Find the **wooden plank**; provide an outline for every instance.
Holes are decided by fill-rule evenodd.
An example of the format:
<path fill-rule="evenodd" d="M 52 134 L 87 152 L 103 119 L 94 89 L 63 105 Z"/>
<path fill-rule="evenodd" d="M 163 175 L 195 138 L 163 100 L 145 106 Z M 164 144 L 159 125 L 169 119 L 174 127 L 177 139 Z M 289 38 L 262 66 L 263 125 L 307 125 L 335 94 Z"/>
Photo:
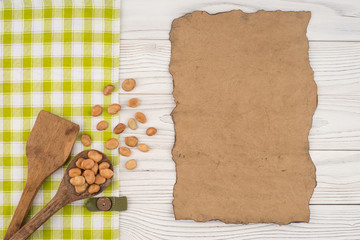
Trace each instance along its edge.
<path fill-rule="evenodd" d="M 314 71 L 314 78 L 318 86 L 318 94 L 321 95 L 359 95 L 360 91 L 360 42 L 310 42 L 309 56 L 311 65 Z M 138 84 L 132 93 L 135 94 L 171 94 L 173 86 L 172 78 L 168 70 L 171 47 L 169 40 L 121 40 L 120 67 L 120 80 L 131 77 L 136 79 Z M 121 90 L 122 95 L 127 93 Z"/>
<path fill-rule="evenodd" d="M 360 169 L 360 152 L 356 151 L 311 151 L 310 153 L 316 168 L 317 186 L 311 199 L 310 204 L 360 204 L 360 177 L 358 169 Z M 156 149 L 144 154 L 137 153 L 131 157 L 137 159 L 138 163 L 137 169 L 130 171 L 121 166 L 120 175 L 120 187 L 121 194 L 130 198 L 132 203 L 141 204 L 151 203 L 152 204 L 170 204 L 173 199 L 173 186 L 176 180 L 175 165 L 171 157 L 171 152 Z M 125 164 L 127 158 L 121 157 L 121 165 Z"/>
<path fill-rule="evenodd" d="M 312 0 L 308 1 L 294 0 L 254 0 L 250 1 L 246 0 L 229 0 L 225 1 L 211 0 L 174 0 L 170 1 L 158 0 L 146 1 L 138 0 L 122 1 L 121 32 L 121 39 L 168 39 L 168 34 L 173 20 L 195 10 L 202 10 L 214 13 L 239 9 L 248 12 L 255 12 L 262 9 L 269 11 L 281 10 L 286 11 L 299 11 L 304 10 L 312 12 L 312 17 L 309 24 L 307 35 L 310 40 L 337 40 L 356 41 L 360 40 L 359 30 L 360 32 L 360 6 L 358 0 L 339 1 L 333 0 Z"/>
<path fill-rule="evenodd" d="M 360 145 L 358 134 L 360 127 L 359 111 L 360 97 L 356 96 L 347 97 L 327 96 L 320 96 L 318 108 L 314 117 L 314 124 L 310 136 L 311 156 L 317 168 L 317 177 L 318 185 L 311 200 L 311 204 L 360 204 L 360 176 L 357 171 L 360 167 L 360 151 L 331 151 L 331 149 L 337 149 L 358 150 Z M 174 133 L 172 120 L 170 114 L 175 105 L 171 95 L 120 95 L 120 102 L 123 107 L 120 116 L 120 122 L 126 122 L 137 111 L 143 112 L 147 115 L 148 123 L 139 125 L 139 129 L 135 131 L 128 129 L 121 135 L 120 144 L 124 146 L 124 136 L 136 135 L 142 142 L 148 144 L 151 148 L 150 152 L 144 153 L 133 148 L 133 154 L 128 158 L 121 156 L 121 165 L 125 164 L 126 160 L 133 158 L 138 159 L 138 168 L 133 171 L 128 171 L 122 166 L 122 171 L 120 175 L 121 188 L 122 194 L 131 197 L 135 203 L 172 203 L 172 189 L 175 182 L 175 166 L 171 158 L 171 151 L 174 140 Z M 138 97 L 141 101 L 140 107 L 134 109 L 127 107 L 126 102 L 133 97 Z M 146 128 L 152 126 L 158 128 L 158 133 L 151 137 L 145 135 Z M 330 150 L 328 151 L 315 151 L 317 150 Z"/>
<path fill-rule="evenodd" d="M 204 223 L 199 223 L 189 220 L 174 220 L 173 212 L 171 204 L 131 204 L 132 199 L 128 198 L 130 203 L 128 210 L 120 213 L 120 239 L 135 239 L 139 240 L 146 239 L 152 239 L 156 240 L 165 239 L 210 239 L 214 240 L 237 239 L 322 239 L 359 239 L 360 231 L 359 223 L 360 213 L 360 206 L 347 205 L 316 205 L 310 206 L 311 216 L 310 223 L 295 223 L 280 226 L 275 224 L 250 224 L 246 225 L 236 224 L 225 224 L 219 221 L 212 221 Z"/>
<path fill-rule="evenodd" d="M 319 96 L 318 101 L 318 106 L 313 118 L 313 125 L 309 135 L 310 145 L 310 149 L 315 150 L 360 150 L 360 96 Z M 133 133 L 142 141 L 148 144 L 153 148 L 171 150 L 174 139 L 174 131 L 172 119 L 170 114 L 175 105 L 172 95 L 120 95 L 120 103 L 123 108 L 120 115 L 120 121 L 126 123 L 129 118 L 134 116 L 136 111 L 144 112 L 148 118 L 148 122 L 144 125 L 139 123 L 139 129 Z M 133 97 L 138 97 L 141 101 L 140 106 L 135 109 L 130 109 L 126 104 L 128 100 Z M 146 128 L 153 126 L 159 130 L 156 136 L 150 137 L 145 134 Z M 133 132 L 129 129 L 124 132 L 123 136 L 127 136 Z"/>

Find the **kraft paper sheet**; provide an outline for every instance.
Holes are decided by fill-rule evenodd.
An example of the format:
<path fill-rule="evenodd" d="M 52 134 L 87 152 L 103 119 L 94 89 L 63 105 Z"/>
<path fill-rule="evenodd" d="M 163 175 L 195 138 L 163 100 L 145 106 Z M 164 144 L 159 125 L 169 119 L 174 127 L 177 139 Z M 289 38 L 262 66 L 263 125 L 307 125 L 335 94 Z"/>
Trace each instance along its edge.
<path fill-rule="evenodd" d="M 172 51 L 170 69 L 174 82 L 174 97 L 177 105 L 172 114 L 175 125 L 176 140 L 172 153 L 176 165 L 177 179 L 174 189 L 173 207 L 176 219 L 192 219 L 196 221 L 220 220 L 227 223 L 248 223 L 257 222 L 285 224 L 292 222 L 309 222 L 309 202 L 316 184 L 315 167 L 310 157 L 308 136 L 312 123 L 312 117 L 317 105 L 317 88 L 309 61 L 308 50 L 309 46 L 306 31 L 311 16 L 311 12 L 272 12 L 260 11 L 250 14 L 237 10 L 229 12 L 211 15 L 206 12 L 197 11 L 174 20 L 170 34 Z"/>

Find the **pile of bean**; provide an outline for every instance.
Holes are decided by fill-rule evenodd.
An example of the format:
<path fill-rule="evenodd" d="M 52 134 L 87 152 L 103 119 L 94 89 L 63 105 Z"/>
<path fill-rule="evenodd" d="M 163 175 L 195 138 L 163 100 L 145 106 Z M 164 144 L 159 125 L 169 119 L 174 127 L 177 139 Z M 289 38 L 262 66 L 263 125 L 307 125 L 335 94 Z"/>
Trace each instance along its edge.
<path fill-rule="evenodd" d="M 68 173 L 70 178 L 70 183 L 75 187 L 75 191 L 80 194 L 88 190 L 89 194 L 97 193 L 100 189 L 100 185 L 105 184 L 106 180 L 113 176 L 113 172 L 110 168 L 110 164 L 108 162 L 102 161 L 103 159 L 102 154 L 96 151 L 92 150 L 88 152 L 88 159 L 83 158 L 79 158 L 76 163 L 76 168 L 70 169 Z"/>
<path fill-rule="evenodd" d="M 147 152 L 151 149 L 149 146 L 143 143 L 138 144 L 138 140 L 136 136 L 125 137 L 125 143 L 127 146 L 123 146 L 118 149 L 120 155 L 128 157 L 131 155 L 131 150 L 127 147 L 132 147 L 137 147 L 139 151 L 143 152 Z M 134 118 L 130 118 L 127 123 L 129 128 L 132 130 L 136 130 L 138 127 L 138 123 L 145 124 L 147 121 L 145 114 L 141 112 L 135 112 Z M 128 92 L 133 90 L 136 85 L 136 81 L 131 78 L 123 81 L 122 86 L 123 90 Z M 111 150 L 119 148 L 119 143 L 117 139 L 113 138 L 107 140 L 105 144 L 106 148 Z M 121 110 L 121 106 L 118 104 L 112 104 L 107 108 L 107 112 L 112 115 L 117 114 Z M 96 117 L 101 115 L 103 111 L 102 107 L 99 105 L 95 105 L 90 112 L 92 116 Z M 123 123 L 119 123 L 114 127 L 113 132 L 116 134 L 121 134 L 125 130 L 127 126 Z M 99 131 L 104 131 L 109 127 L 108 123 L 104 119 L 97 124 L 96 129 Z M 141 102 L 138 98 L 131 98 L 128 102 L 128 107 L 135 108 L 139 106 Z M 91 146 L 91 140 L 90 135 L 84 134 L 81 137 L 81 141 L 84 146 Z M 135 169 L 137 165 L 136 159 L 130 159 L 125 165 L 126 168 L 130 170 Z M 112 85 L 107 85 L 103 91 L 104 95 L 111 95 L 115 87 Z M 146 130 L 146 134 L 149 136 L 154 136 L 157 132 L 157 128 L 151 127 Z"/>

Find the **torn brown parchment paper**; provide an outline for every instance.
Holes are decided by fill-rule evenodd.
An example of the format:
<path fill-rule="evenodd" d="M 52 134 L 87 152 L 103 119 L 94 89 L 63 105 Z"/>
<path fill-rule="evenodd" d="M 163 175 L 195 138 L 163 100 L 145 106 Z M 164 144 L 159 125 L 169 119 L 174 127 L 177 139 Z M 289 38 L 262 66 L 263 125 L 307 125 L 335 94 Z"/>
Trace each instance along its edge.
<path fill-rule="evenodd" d="M 176 163 L 177 181 L 174 187 L 174 195 L 173 206 L 176 219 L 192 219 L 196 221 L 220 220 L 227 223 L 271 222 L 281 224 L 309 221 L 309 201 L 316 185 L 315 168 L 309 154 L 308 134 L 312 124 L 312 117 L 317 105 L 317 89 L 309 61 L 306 31 L 311 12 L 270 12 L 262 11 L 248 14 L 241 11 L 234 11 L 212 15 L 198 11 L 174 20 L 170 34 L 172 48 L 170 69 L 174 82 L 174 97 L 177 105 L 172 114 L 175 125 L 176 139 L 172 154 Z"/>

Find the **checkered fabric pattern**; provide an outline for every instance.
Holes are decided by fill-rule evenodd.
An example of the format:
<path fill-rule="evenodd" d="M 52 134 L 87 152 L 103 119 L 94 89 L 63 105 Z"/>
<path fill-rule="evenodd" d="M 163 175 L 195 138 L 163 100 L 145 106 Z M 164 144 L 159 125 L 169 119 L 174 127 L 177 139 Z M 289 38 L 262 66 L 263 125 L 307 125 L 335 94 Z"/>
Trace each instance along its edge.
<path fill-rule="evenodd" d="M 0 4 L 0 159 L 0 238 L 3 238 L 24 188 L 27 175 L 27 161 L 25 153 L 25 145 L 32 127 L 40 110 L 43 109 L 72 121 L 80 125 L 80 133 L 88 133 L 94 141 L 90 147 L 102 151 L 112 159 L 115 169 L 114 181 L 102 195 L 111 196 L 119 196 L 118 175 L 118 154 L 116 150 L 111 151 L 104 148 L 105 141 L 113 137 L 118 138 L 110 131 L 119 121 L 118 116 L 111 116 L 106 111 L 106 106 L 117 102 L 120 25 L 120 0 L 73 0 L 33 1 L 3 0 Z M 63 208 L 32 235 L 30 239 L 117 239 L 119 229 L 118 212 L 102 212 L 92 213 L 86 210 L 83 201 L 78 201 Z M 64 173 L 65 166 L 46 180 L 37 195 L 30 210 L 30 217 L 37 213 L 55 194 Z M 90 117 L 91 107 L 96 104 L 102 105 L 105 110 L 101 117 Z M 114 84 L 117 90 L 110 96 L 103 96 L 102 91 L 106 84 Z M 107 120 L 110 126 L 108 130 L 100 132 L 95 129 L 97 123 L 102 120 Z M 82 146 L 79 137 L 72 152 L 72 156 L 87 148 Z"/>

